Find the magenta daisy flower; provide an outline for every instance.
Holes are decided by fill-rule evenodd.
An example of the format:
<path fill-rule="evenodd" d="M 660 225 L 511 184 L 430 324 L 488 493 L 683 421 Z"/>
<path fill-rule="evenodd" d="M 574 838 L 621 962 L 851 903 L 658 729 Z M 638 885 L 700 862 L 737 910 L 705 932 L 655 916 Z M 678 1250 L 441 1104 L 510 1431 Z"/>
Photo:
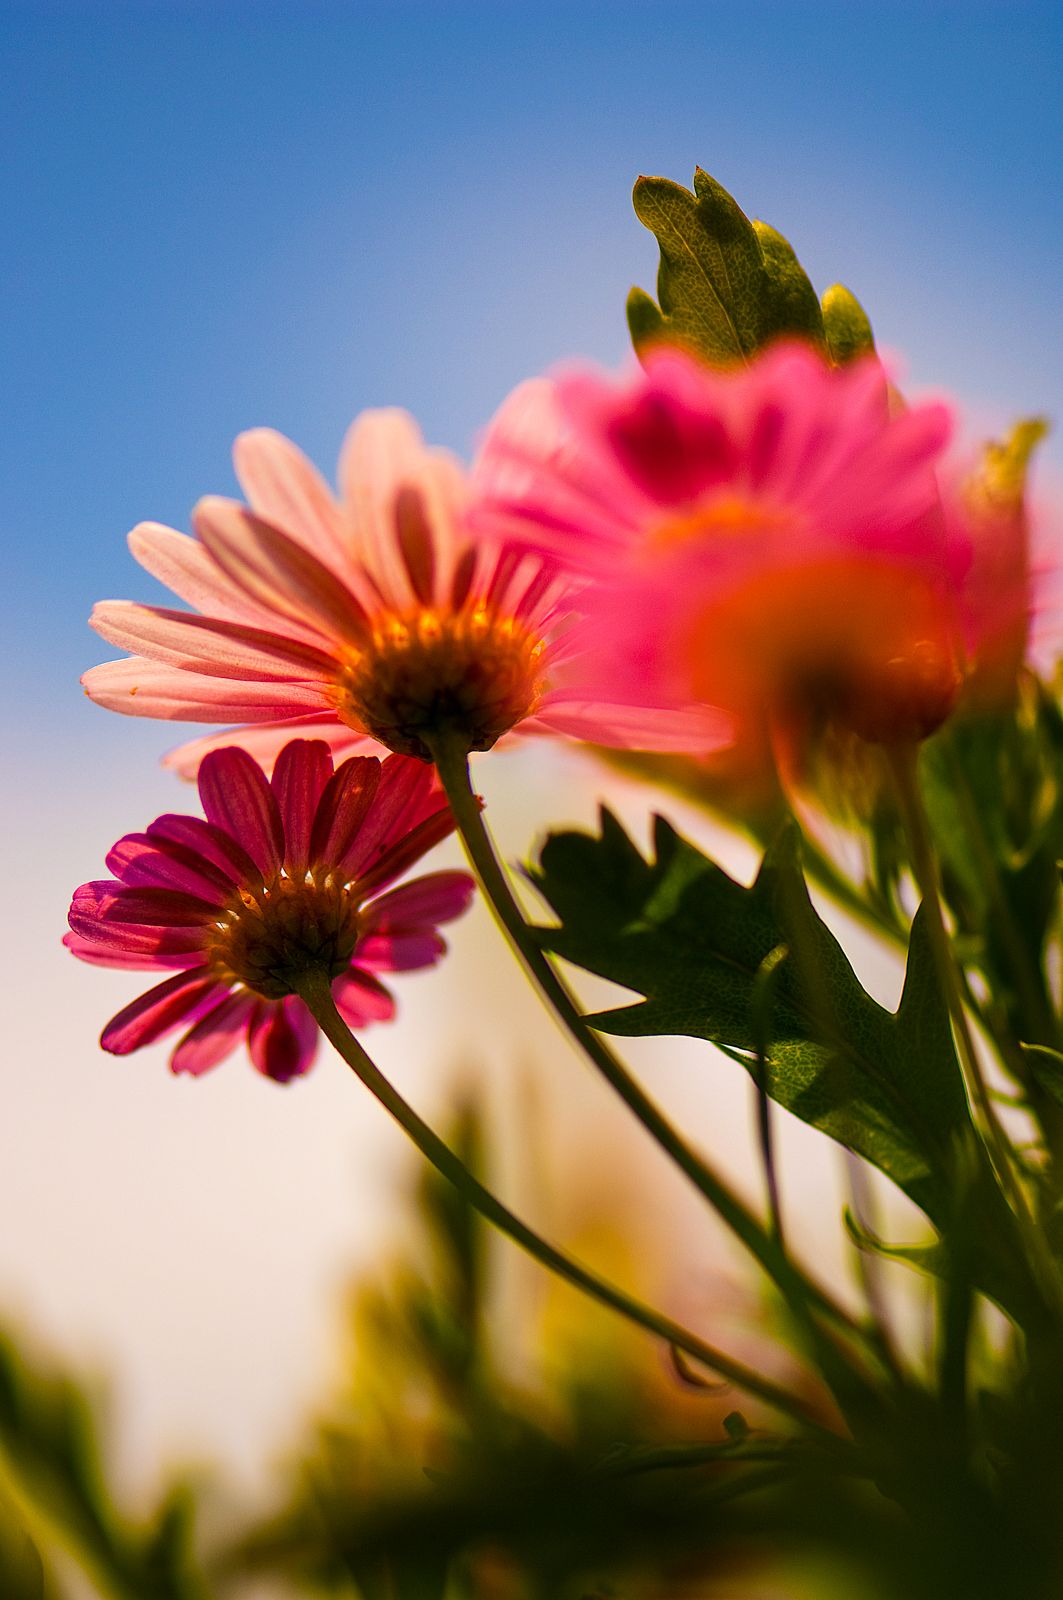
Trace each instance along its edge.
<path fill-rule="evenodd" d="M 295 987 L 302 973 L 326 971 L 338 1011 L 353 1030 L 394 1017 L 395 1001 L 378 974 L 432 967 L 447 949 L 437 927 L 465 911 L 475 886 L 466 872 L 442 871 L 389 887 L 454 827 L 431 767 L 404 757 L 352 757 L 336 768 L 325 742 L 294 740 L 280 752 L 271 782 L 247 752 L 234 747 L 210 753 L 201 764 L 198 786 L 205 816 L 166 815 L 115 844 L 106 861 L 115 877 L 82 885 L 74 894 L 65 943 L 82 961 L 134 970 L 171 973 L 119 1013 L 104 1027 L 100 1044 L 114 1054 L 127 1054 L 181 1027 L 183 1034 L 171 1057 L 172 1071 L 202 1075 L 246 1041 L 253 1064 L 262 1074 L 283 1083 L 309 1070 L 316 1048 L 317 1027 Z"/>
<path fill-rule="evenodd" d="M 193 512 L 194 538 L 150 522 L 134 529 L 129 544 L 140 564 L 197 610 L 191 612 L 110 600 L 95 607 L 92 624 L 110 643 L 136 654 L 89 671 L 82 680 L 88 696 L 111 710 L 155 718 L 243 725 L 177 750 L 170 761 L 188 774 L 211 748 L 239 743 L 267 765 L 294 733 L 325 739 L 335 753 L 380 747 L 428 760 L 433 743 L 443 739 L 468 751 L 489 749 L 507 733 L 558 733 L 634 748 L 685 748 L 693 736 L 711 748 L 729 732 L 719 713 L 619 695 L 609 676 L 589 670 L 572 617 L 572 582 L 550 558 L 511 549 L 468 533 L 464 474 L 449 454 L 424 448 L 414 422 L 402 411 L 366 412 L 352 427 L 341 455 L 339 499 L 295 446 L 272 430 L 257 429 L 237 439 L 234 464 L 250 505 L 209 496 Z"/>

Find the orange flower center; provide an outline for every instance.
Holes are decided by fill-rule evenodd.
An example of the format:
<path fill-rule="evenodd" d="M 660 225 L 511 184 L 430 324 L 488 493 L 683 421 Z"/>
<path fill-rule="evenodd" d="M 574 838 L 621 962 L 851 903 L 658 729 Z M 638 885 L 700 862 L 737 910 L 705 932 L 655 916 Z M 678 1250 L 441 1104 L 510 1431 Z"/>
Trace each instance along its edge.
<path fill-rule="evenodd" d="M 371 644 L 350 660 L 338 685 L 337 713 L 349 726 L 368 733 L 393 751 L 431 761 L 434 742 L 444 740 L 462 744 L 465 752 L 490 749 L 500 736 L 530 713 L 538 697 L 542 641 L 512 618 L 498 616 L 482 603 L 452 615 L 441 615 L 427 607 L 405 617 L 394 616 L 378 625 Z"/>
<path fill-rule="evenodd" d="M 961 681 L 951 614 L 941 591 L 922 573 L 890 563 L 854 558 L 838 558 L 756 574 L 695 612 L 691 625 L 674 645 L 678 662 L 698 697 L 753 719 L 769 714 L 799 723 L 832 722 L 870 742 L 888 744 L 924 739 L 946 719 L 954 704 Z"/>
<path fill-rule="evenodd" d="M 272 1001 L 294 993 L 292 978 L 311 970 L 324 971 L 333 979 L 347 970 L 359 936 L 358 904 L 347 887 L 278 877 L 257 897 L 242 889 L 231 901 L 208 946 L 208 962 L 219 978 L 228 983 L 241 984 Z"/>

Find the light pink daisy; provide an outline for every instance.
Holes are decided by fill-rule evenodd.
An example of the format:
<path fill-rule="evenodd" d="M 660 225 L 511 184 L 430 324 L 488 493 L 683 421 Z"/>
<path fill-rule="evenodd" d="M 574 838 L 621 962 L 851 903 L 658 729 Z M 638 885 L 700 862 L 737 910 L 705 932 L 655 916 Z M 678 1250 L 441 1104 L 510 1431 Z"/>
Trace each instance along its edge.
<path fill-rule="evenodd" d="M 563 734 L 633 748 L 685 748 L 693 738 L 710 748 L 729 734 L 720 714 L 680 703 L 622 695 L 582 652 L 579 630 L 571 626 L 572 581 L 551 559 L 506 548 L 468 533 L 464 474 L 449 454 L 424 448 L 414 422 L 401 411 L 366 412 L 352 427 L 341 455 L 338 499 L 294 444 L 265 428 L 241 435 L 235 446 L 235 468 L 250 505 L 212 496 L 200 502 L 193 515 L 195 538 L 149 522 L 134 529 L 129 544 L 139 562 L 195 609 L 191 612 L 110 600 L 95 607 L 91 623 L 111 643 L 137 654 L 93 669 L 82 680 L 89 697 L 112 710 L 158 718 L 244 725 L 177 750 L 169 760 L 188 774 L 211 748 L 239 743 L 266 765 L 294 732 L 325 739 L 335 753 L 383 746 L 425 760 L 440 737 L 471 750 L 488 749 L 507 732 Z"/>
<path fill-rule="evenodd" d="M 831 721 L 872 741 L 924 738 L 951 711 L 961 680 L 963 644 L 956 575 L 969 556 L 961 530 L 947 540 L 935 468 L 950 434 L 951 416 L 939 403 L 898 412 L 879 363 L 871 359 L 833 370 L 806 346 L 772 347 L 747 368 L 713 372 L 681 352 L 660 350 L 622 384 L 586 372 L 524 386 L 511 397 L 488 433 L 473 479 L 473 524 L 494 539 L 513 542 L 584 578 L 585 638 L 621 695 L 714 704 L 731 714 L 749 751 L 764 751 L 766 729 L 793 740 L 810 725 Z"/>
<path fill-rule="evenodd" d="M 172 1071 L 202 1075 L 246 1041 L 253 1064 L 263 1074 L 283 1083 L 309 1070 L 316 1050 L 317 1027 L 291 980 L 311 968 L 329 974 L 335 1005 L 353 1030 L 394 1017 L 395 1001 L 378 974 L 432 967 L 446 951 L 438 927 L 466 910 L 475 885 L 464 871 L 440 871 L 397 887 L 388 887 L 454 828 L 431 767 L 405 757 L 352 757 L 334 770 L 332 755 L 324 742 L 294 740 L 280 752 L 271 782 L 245 750 L 214 751 L 201 762 L 198 787 L 206 818 L 168 814 L 116 843 L 106 861 L 115 878 L 83 884 L 74 894 L 65 943 L 82 961 L 109 966 L 172 973 L 113 1017 L 100 1036 L 103 1049 L 124 1055 L 181 1028 L 185 1030 L 171 1057 Z"/>

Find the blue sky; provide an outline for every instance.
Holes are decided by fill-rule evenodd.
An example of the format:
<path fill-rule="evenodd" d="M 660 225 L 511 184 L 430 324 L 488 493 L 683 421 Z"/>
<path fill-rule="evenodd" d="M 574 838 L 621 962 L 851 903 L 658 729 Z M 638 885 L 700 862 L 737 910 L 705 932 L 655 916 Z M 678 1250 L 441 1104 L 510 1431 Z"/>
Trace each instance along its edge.
<path fill-rule="evenodd" d="M 981 426 L 1026 408 L 1060 410 L 1060 27 L 1048 5 L 923 4 L 313 5 L 3 5 L 0 9 L 0 144 L 6 153 L 2 360 L 13 404 L 0 440 L 0 515 L 18 600 L 13 626 L 16 680 L 37 698 L 15 718 L 58 717 L 91 740 L 102 716 L 79 699 L 75 673 L 105 653 L 83 626 L 93 597 L 152 594 L 124 548 L 126 530 L 144 516 L 183 525 L 198 494 L 232 488 L 228 446 L 241 427 L 268 422 L 290 433 L 329 471 L 348 418 L 366 404 L 406 404 L 433 438 L 464 451 L 509 386 L 571 353 L 615 363 L 626 354 L 622 299 L 632 281 L 652 286 L 656 249 L 629 209 L 630 183 L 641 170 L 687 180 L 698 161 L 792 239 L 819 287 L 841 277 L 865 299 L 882 341 L 904 354 L 914 381 L 956 391 Z"/>

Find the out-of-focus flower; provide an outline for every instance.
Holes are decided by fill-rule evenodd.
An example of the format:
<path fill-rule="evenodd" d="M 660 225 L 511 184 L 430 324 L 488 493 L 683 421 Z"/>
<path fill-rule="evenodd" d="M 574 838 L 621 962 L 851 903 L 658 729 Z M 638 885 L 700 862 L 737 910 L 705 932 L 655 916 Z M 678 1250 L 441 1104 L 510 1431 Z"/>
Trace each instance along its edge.
<path fill-rule="evenodd" d="M 1032 453 L 1048 429 L 1042 419 L 1028 419 L 1017 423 L 1005 439 L 986 445 L 976 466 L 944 498 L 951 544 L 956 550 L 957 581 L 969 664 L 967 695 L 977 705 L 998 703 L 1011 697 L 1027 654 L 1045 576 L 1031 547 L 1031 530 L 1026 498 L 1027 471 Z"/>
<path fill-rule="evenodd" d="M 949 541 L 934 468 L 950 434 L 950 412 L 939 403 L 897 412 L 880 364 L 869 358 L 834 370 L 806 347 L 781 345 L 743 369 L 714 373 L 675 349 L 655 352 L 641 372 L 619 385 L 584 372 L 526 386 L 511 397 L 488 433 L 474 476 L 474 526 L 551 559 L 585 579 L 586 638 L 621 694 L 704 702 L 729 712 L 753 761 L 763 760 L 767 736 L 790 747 L 829 723 L 878 744 L 917 740 L 931 733 L 951 711 L 962 681 L 963 643 L 956 588 L 965 542 L 958 528 Z"/>
<path fill-rule="evenodd" d="M 485 750 L 508 731 L 567 734 L 623 748 L 686 748 L 692 739 L 710 749 L 728 736 L 730 727 L 718 712 L 616 694 L 614 681 L 580 661 L 580 634 L 569 627 L 572 583 L 550 559 L 469 537 L 465 521 L 466 488 L 461 468 L 448 454 L 424 448 L 414 422 L 402 411 L 366 412 L 352 427 L 341 455 L 339 501 L 297 447 L 270 429 L 243 434 L 235 445 L 235 465 L 250 506 L 211 496 L 194 510 L 195 539 L 150 522 L 134 529 L 129 544 L 139 562 L 201 614 L 110 600 L 95 607 L 92 624 L 110 643 L 139 654 L 92 669 L 81 681 L 92 700 L 129 715 L 249 725 L 181 748 L 169 760 L 187 774 L 210 749 L 239 743 L 267 765 L 294 732 L 325 739 L 336 753 L 382 745 L 427 760 L 431 741 L 445 737 L 469 750 Z"/>
<path fill-rule="evenodd" d="M 282 1083 L 308 1070 L 316 1048 L 316 1025 L 292 982 L 309 969 L 328 972 L 336 1005 L 353 1030 L 394 1017 L 395 1002 L 377 974 L 432 967 L 446 951 L 438 926 L 466 910 L 474 883 L 464 871 L 439 871 L 393 889 L 389 886 L 453 829 L 453 820 L 429 767 L 407 758 L 352 757 L 336 768 L 325 742 L 294 740 L 281 751 L 270 783 L 248 753 L 235 747 L 210 753 L 201 764 L 198 787 L 206 818 L 168 814 L 116 843 L 106 861 L 115 878 L 86 883 L 74 893 L 65 943 L 79 958 L 92 963 L 145 971 L 170 970 L 173 974 L 119 1012 L 105 1027 L 100 1044 L 114 1054 L 126 1054 L 181 1027 L 186 1029 L 171 1058 L 172 1070 L 199 1075 L 216 1065 L 245 1039 L 255 1068 Z"/>

